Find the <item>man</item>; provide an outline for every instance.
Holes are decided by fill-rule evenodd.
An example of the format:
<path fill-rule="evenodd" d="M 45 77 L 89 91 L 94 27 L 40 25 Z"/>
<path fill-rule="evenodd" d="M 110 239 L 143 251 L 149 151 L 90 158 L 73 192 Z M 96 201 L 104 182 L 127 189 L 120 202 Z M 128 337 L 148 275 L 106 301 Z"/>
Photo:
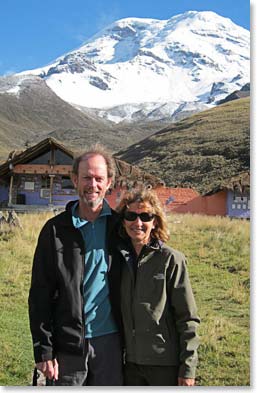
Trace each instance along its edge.
<path fill-rule="evenodd" d="M 79 200 L 68 204 L 66 210 L 47 222 L 40 233 L 34 257 L 31 285 L 29 297 L 29 309 L 30 325 L 33 341 L 36 366 L 50 380 L 55 380 L 54 385 L 82 385 L 107 386 L 122 385 L 122 357 L 119 330 L 120 322 L 119 299 L 119 268 L 111 258 L 111 246 L 114 242 L 114 228 L 118 220 L 117 215 L 109 206 L 104 197 L 114 178 L 114 164 L 111 156 L 100 146 L 96 146 L 75 159 L 73 166 L 72 180 L 78 192 Z"/>

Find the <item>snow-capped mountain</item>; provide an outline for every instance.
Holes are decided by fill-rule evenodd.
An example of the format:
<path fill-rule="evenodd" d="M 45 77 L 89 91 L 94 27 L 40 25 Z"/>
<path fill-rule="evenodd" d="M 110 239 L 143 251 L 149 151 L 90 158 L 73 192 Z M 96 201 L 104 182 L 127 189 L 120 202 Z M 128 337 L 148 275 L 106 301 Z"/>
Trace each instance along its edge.
<path fill-rule="evenodd" d="M 176 16 L 168 20 L 163 20 L 132 18 L 121 19 L 110 25 L 87 41 L 79 48 L 60 57 L 50 65 L 34 70 L 24 72 L 18 75 L 34 74 L 44 79 L 49 87 L 63 100 L 82 110 L 89 108 L 102 117 L 114 122 L 140 120 L 171 119 L 180 112 L 198 111 L 213 105 L 250 81 L 250 32 L 227 19 L 209 11 L 203 12 L 190 11 Z"/>

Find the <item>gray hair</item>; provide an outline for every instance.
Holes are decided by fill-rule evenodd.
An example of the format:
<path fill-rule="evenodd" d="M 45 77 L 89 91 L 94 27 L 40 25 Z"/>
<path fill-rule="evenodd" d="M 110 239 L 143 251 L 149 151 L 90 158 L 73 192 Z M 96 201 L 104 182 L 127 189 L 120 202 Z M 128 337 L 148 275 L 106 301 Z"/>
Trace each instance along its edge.
<path fill-rule="evenodd" d="M 114 179 L 115 177 L 115 171 L 116 165 L 111 153 L 102 145 L 98 143 L 92 145 L 86 150 L 81 154 L 74 159 L 72 169 L 72 173 L 76 175 L 78 175 L 79 163 L 84 160 L 85 160 L 90 156 L 94 155 L 98 155 L 102 156 L 105 160 L 107 168 L 107 174 L 108 178 L 110 178 Z"/>

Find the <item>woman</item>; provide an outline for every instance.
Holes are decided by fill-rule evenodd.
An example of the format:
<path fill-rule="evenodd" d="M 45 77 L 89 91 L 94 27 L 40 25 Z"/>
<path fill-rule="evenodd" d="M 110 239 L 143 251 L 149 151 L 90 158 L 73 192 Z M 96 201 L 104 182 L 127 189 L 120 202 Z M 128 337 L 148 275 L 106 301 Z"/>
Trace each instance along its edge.
<path fill-rule="evenodd" d="M 127 192 L 123 197 L 117 209 L 121 216 L 122 222 L 120 229 L 120 240 L 118 246 L 118 255 L 122 264 L 121 293 L 121 303 L 125 340 L 125 385 L 139 386 L 144 385 L 159 386 L 194 385 L 197 360 L 198 337 L 196 331 L 200 321 L 198 315 L 187 271 L 185 258 L 182 253 L 171 248 L 164 244 L 168 239 L 169 235 L 164 213 L 157 197 L 153 191 L 145 190 Z"/>

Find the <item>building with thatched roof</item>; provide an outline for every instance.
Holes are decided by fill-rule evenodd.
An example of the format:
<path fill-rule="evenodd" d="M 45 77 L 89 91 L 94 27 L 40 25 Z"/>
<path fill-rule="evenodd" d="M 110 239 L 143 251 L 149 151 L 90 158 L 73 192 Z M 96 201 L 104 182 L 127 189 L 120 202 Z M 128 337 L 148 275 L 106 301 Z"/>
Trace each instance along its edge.
<path fill-rule="evenodd" d="M 70 200 L 77 199 L 77 195 L 70 178 L 73 160 L 77 153 L 69 149 L 53 138 L 46 138 L 37 144 L 21 152 L 11 152 L 7 160 L 0 165 L 0 206 L 22 210 L 27 210 L 33 207 L 38 209 L 49 207 L 62 207 Z M 156 187 L 164 184 L 162 180 L 141 170 L 140 169 L 114 157 L 116 168 L 116 174 L 113 186 L 113 189 L 121 189 L 135 187 L 143 184 L 147 187 Z"/>
<path fill-rule="evenodd" d="M 0 165 L 0 209 L 12 209 L 19 211 L 58 209 L 63 209 L 67 202 L 79 198 L 70 178 L 73 160 L 78 153 L 71 150 L 52 138 L 47 138 L 23 151 L 10 153 L 8 159 Z M 114 157 L 116 169 L 116 174 L 112 188 L 106 196 L 111 206 L 115 208 L 119 202 L 123 191 L 143 185 L 155 189 L 167 213 L 193 213 L 246 218 L 250 218 L 250 172 L 244 172 L 222 182 L 216 187 L 203 195 L 192 189 L 184 188 L 173 188 L 165 187 L 163 181 L 157 177 L 143 171 L 136 167 Z"/>

